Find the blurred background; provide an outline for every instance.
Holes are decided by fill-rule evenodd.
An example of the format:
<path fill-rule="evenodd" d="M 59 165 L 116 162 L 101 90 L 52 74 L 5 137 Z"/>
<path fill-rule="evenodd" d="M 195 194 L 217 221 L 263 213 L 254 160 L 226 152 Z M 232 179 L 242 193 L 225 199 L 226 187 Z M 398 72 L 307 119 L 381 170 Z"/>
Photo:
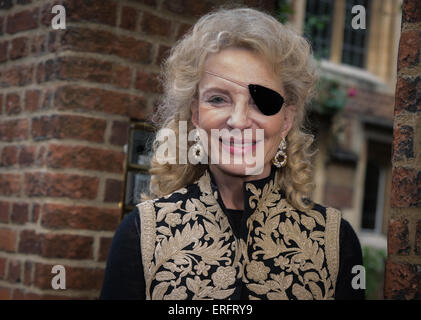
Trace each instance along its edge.
<path fill-rule="evenodd" d="M 409 101 L 402 96 L 400 120 L 394 124 L 395 93 L 398 64 L 408 69 L 406 79 L 418 79 L 411 67 L 419 62 L 419 34 L 410 27 L 421 20 L 415 1 L 406 1 L 407 11 L 402 12 L 402 0 L 280 0 L 276 1 L 160 0 L 59 0 L 0 0 L 0 299 L 96 299 L 101 288 L 106 260 L 114 232 L 121 220 L 140 202 L 139 195 L 149 187 L 148 167 L 154 130 L 147 120 L 153 112 L 162 89 L 158 80 L 160 65 L 174 43 L 205 13 L 222 4 L 235 3 L 266 10 L 282 22 L 290 25 L 310 41 L 321 73 L 317 97 L 310 106 L 307 127 L 316 136 L 315 145 L 319 150 L 314 160 L 316 188 L 313 199 L 318 203 L 340 209 L 357 233 L 363 247 L 368 299 L 391 298 L 421 298 L 421 221 L 419 217 L 421 186 L 419 163 L 420 146 L 413 142 L 420 136 L 419 122 L 419 97 Z M 51 289 L 52 266 L 57 264 L 66 266 L 66 290 Z M 51 9 L 58 3 L 66 8 L 66 29 L 53 30 Z M 402 15 L 408 25 L 405 52 L 398 60 Z M 396 185 L 405 194 L 393 193 L 392 163 L 400 164 Z M 391 286 L 385 291 L 384 284 L 387 250 L 392 257 L 389 265 Z M 411 81 L 412 86 L 403 84 L 402 93 L 415 96 L 420 89 Z M 353 6 L 362 6 L 358 12 L 365 20 L 358 19 L 356 28 L 352 21 L 357 14 L 352 12 Z M 413 173 L 406 165 L 407 161 L 416 168 Z M 392 231 L 387 249 L 388 229 Z"/>

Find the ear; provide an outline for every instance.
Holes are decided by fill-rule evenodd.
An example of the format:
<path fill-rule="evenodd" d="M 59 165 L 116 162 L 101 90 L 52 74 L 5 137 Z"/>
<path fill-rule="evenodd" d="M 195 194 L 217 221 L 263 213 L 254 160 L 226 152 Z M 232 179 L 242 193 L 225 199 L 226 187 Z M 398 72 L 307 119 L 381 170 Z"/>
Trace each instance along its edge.
<path fill-rule="evenodd" d="M 196 97 L 194 98 L 193 98 L 190 106 L 191 110 L 191 120 L 194 126 L 197 128 L 199 127 L 199 112 L 198 101 Z"/>
<path fill-rule="evenodd" d="M 289 134 L 288 133 L 292 127 L 294 121 L 296 110 L 296 106 L 292 105 L 287 105 L 289 106 L 286 106 L 284 114 L 282 130 L 282 136 L 285 137 Z"/>

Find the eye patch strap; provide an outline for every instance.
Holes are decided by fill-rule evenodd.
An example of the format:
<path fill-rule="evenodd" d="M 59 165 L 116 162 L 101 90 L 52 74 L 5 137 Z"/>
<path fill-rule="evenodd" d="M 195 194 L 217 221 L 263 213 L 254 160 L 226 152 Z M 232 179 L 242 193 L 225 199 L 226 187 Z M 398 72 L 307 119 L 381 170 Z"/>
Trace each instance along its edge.
<path fill-rule="evenodd" d="M 220 75 L 213 73 L 209 71 L 206 71 L 204 72 L 214 76 L 224 79 L 224 80 L 232 82 L 242 87 L 247 88 L 248 88 L 247 85 L 243 84 L 242 83 L 235 80 L 229 79 Z"/>

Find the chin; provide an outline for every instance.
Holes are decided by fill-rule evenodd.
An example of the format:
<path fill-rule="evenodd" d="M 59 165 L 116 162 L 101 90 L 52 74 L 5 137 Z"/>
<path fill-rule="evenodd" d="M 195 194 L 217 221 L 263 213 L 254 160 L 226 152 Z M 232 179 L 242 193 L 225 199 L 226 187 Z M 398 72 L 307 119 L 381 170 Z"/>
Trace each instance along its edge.
<path fill-rule="evenodd" d="M 240 177 L 257 176 L 262 174 L 264 170 L 264 167 L 256 168 L 254 166 L 250 166 L 246 164 L 213 164 L 209 165 L 214 167 L 213 168 L 227 175 L 235 177 Z"/>

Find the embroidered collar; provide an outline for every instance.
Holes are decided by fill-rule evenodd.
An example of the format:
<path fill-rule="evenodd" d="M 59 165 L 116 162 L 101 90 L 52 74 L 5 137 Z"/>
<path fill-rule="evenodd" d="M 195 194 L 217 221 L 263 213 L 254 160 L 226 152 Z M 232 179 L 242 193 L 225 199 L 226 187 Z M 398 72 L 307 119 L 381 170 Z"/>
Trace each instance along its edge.
<path fill-rule="evenodd" d="M 262 205 L 262 202 L 271 201 L 277 201 L 285 197 L 284 192 L 280 190 L 276 182 L 278 179 L 278 172 L 277 167 L 271 166 L 271 172 L 267 177 L 255 180 L 247 181 L 243 183 L 244 203 L 244 210 L 243 215 L 245 220 L 258 208 Z M 214 177 L 208 167 L 204 175 L 210 177 L 210 179 L 205 179 L 210 182 L 210 186 L 211 190 L 222 210 L 226 213 L 227 209 L 224 204 Z M 276 193 L 275 197 L 272 196 Z"/>

